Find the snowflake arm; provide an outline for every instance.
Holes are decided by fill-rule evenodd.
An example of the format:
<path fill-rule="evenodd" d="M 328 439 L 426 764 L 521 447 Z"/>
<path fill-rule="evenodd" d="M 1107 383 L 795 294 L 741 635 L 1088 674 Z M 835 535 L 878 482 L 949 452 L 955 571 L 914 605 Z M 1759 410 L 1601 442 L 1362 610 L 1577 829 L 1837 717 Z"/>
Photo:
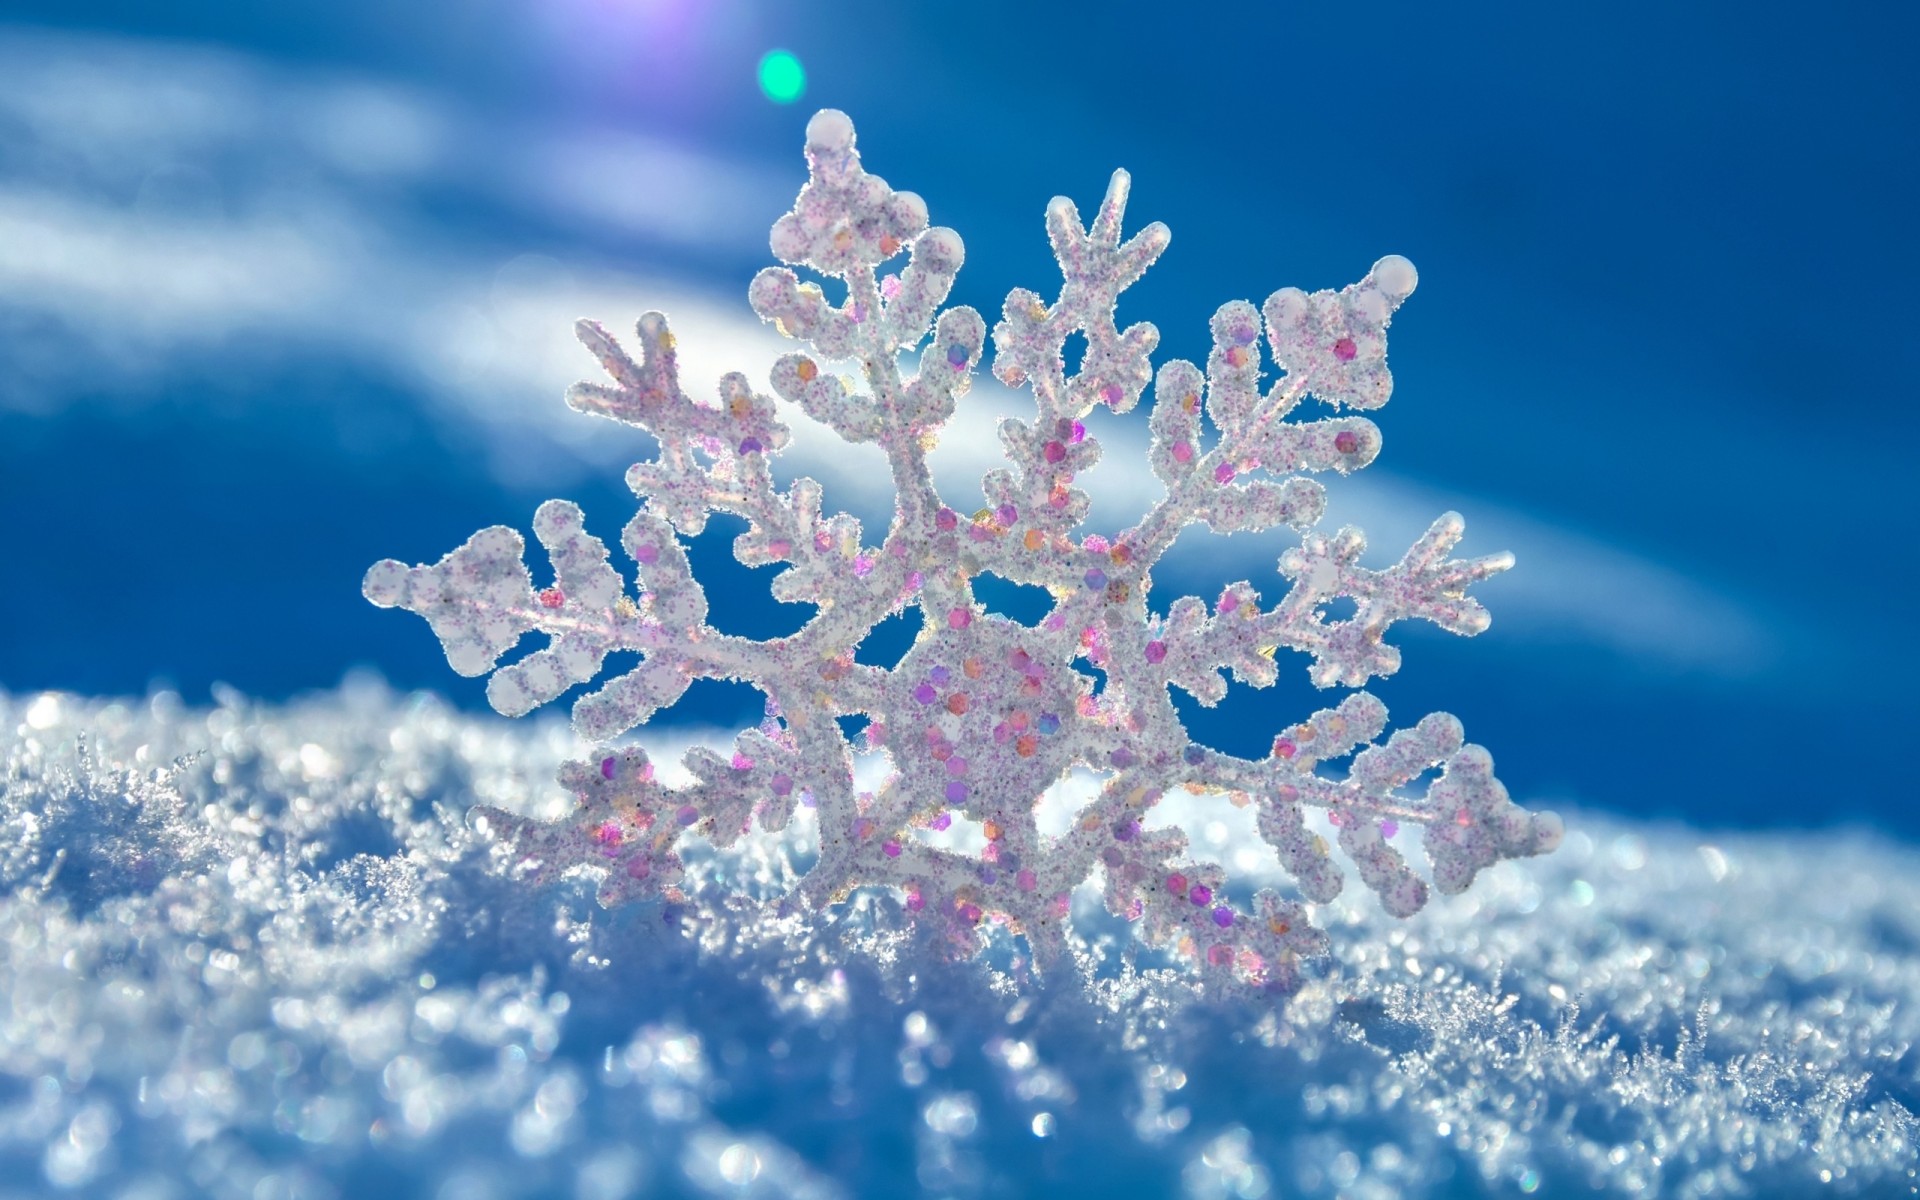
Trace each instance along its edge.
<path fill-rule="evenodd" d="M 1255 625 L 1259 636 L 1306 651 L 1315 659 L 1310 675 L 1317 686 L 1359 686 L 1372 676 L 1392 675 L 1400 666 L 1400 652 L 1380 641 L 1388 626 L 1400 619 L 1420 617 L 1456 634 L 1470 636 L 1486 630 L 1490 619 L 1483 605 L 1465 594 L 1466 587 L 1512 567 L 1513 557 L 1506 552 L 1463 561 L 1444 558 L 1464 533 L 1464 519 L 1451 511 L 1441 516 L 1394 567 L 1376 572 L 1359 567 L 1356 560 L 1365 547 L 1364 535 L 1350 526 L 1330 538 L 1310 533 L 1300 548 L 1288 551 L 1280 561 L 1280 571 L 1295 582 L 1285 599 Z M 1319 606 L 1340 595 L 1355 599 L 1358 609 L 1352 618 L 1329 626 L 1318 615 Z"/>

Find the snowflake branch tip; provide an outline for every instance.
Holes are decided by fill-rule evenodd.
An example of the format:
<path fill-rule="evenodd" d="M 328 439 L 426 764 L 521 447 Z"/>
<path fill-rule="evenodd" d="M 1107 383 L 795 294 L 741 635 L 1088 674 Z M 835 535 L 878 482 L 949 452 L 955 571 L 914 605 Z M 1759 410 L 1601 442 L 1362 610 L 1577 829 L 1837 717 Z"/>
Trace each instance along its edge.
<path fill-rule="evenodd" d="M 488 527 L 432 565 L 377 562 L 362 582 L 367 600 L 424 616 L 461 675 L 486 676 L 489 703 L 516 717 L 584 687 L 572 710 L 576 732 L 596 749 L 559 772 L 575 811 L 549 824 L 482 805 L 471 816 L 496 844 L 501 868 L 537 887 L 579 874 L 594 878 L 602 905 L 680 896 L 692 843 L 729 848 L 754 826 L 777 831 L 807 813 L 820 849 L 789 898 L 822 907 L 864 888 L 885 889 L 938 942 L 967 957 L 997 924 L 1025 939 L 1036 973 L 1071 959 L 1074 893 L 1093 890 L 1146 941 L 1184 956 L 1209 991 L 1286 995 L 1329 944 L 1310 909 L 1341 894 L 1348 865 L 1388 912 L 1405 917 L 1499 861 L 1549 851 L 1561 837 L 1558 818 L 1519 809 L 1454 717 L 1437 713 L 1389 734 L 1385 705 L 1357 691 L 1276 732 L 1264 758 L 1244 759 L 1201 746 L 1182 723 L 1174 688 L 1212 706 L 1235 685 L 1272 686 L 1281 648 L 1301 652 L 1316 686 L 1355 688 L 1402 665 L 1384 636 L 1394 622 L 1415 617 L 1467 636 L 1487 628 L 1487 612 L 1468 589 L 1513 565 L 1510 554 L 1452 559 L 1466 526 L 1445 513 L 1390 568 L 1363 568 L 1360 530 L 1321 531 L 1326 477 L 1366 469 L 1384 448 L 1374 411 L 1391 395 L 1385 330 L 1418 281 L 1411 263 L 1390 254 L 1340 291 L 1282 290 L 1215 309 L 1206 363 L 1153 363 L 1158 328 L 1115 324 L 1117 300 L 1170 246 L 1165 224 L 1125 231 L 1131 177 L 1116 170 L 1091 221 L 1066 197 L 1047 204 L 1043 223 L 1062 276 L 1053 299 L 1016 287 L 993 322 L 947 301 L 966 256 L 959 234 L 931 223 L 926 202 L 865 170 L 848 116 L 824 109 L 806 127 L 807 179 L 768 237 L 776 260 L 751 280 L 748 305 L 797 345 L 771 365 L 768 396 L 735 371 L 698 400 L 684 390 L 668 317 L 647 311 L 626 343 L 592 320 L 575 329 L 605 375 L 566 393 L 572 409 L 648 430 L 658 447 L 625 474 L 640 504 L 619 539 L 629 578 L 570 501 L 548 501 L 534 514 L 533 533 L 552 570 L 536 583 L 520 533 Z M 877 446 L 897 496 L 894 515 L 877 542 L 811 478 L 777 489 L 769 460 L 791 440 L 780 405 L 793 405 L 845 442 Z M 744 521 L 733 551 L 743 565 L 772 567 L 771 597 L 812 608 L 793 635 L 759 641 L 717 632 L 685 547 L 717 511 Z M 687 751 L 684 786 L 665 787 L 644 751 L 612 743 L 673 705 L 701 678 L 741 680 L 765 693 L 767 718 L 723 748 Z M 1276 561 L 1285 592 L 1269 603 L 1249 581 L 1151 606 L 1155 565 L 1194 522 L 1224 533 L 1298 536 Z M 1149 828 L 1149 812 L 1174 790 L 1248 806 L 1291 885 L 1247 895 L 1219 864 L 1195 857 L 1179 828 Z M 926 453 L 983 366 L 1034 405 L 997 425 L 1007 464 L 986 474 L 972 502 L 940 493 Z M 1148 466 L 1166 492 L 1139 521 L 1113 534 L 1085 529 L 1090 500 L 1075 480 L 1105 458 L 1097 422 L 1127 415 L 1152 388 Z M 1030 625 L 991 613 L 974 588 L 987 575 L 1044 589 L 1051 607 Z M 922 633 L 892 668 L 855 658 L 879 623 L 914 609 Z M 1070 780 L 1089 778 L 1094 788 L 1064 832 L 1041 832 L 1040 798 Z M 855 784 L 856 755 L 884 753 L 888 775 L 869 790 Z M 1423 879 L 1400 849 L 1416 827 L 1432 871 Z M 639 655 L 632 670 L 600 680 L 614 652 Z M 961 851 L 959 822 L 983 834 L 983 850 Z M 528 632 L 546 645 L 501 665 Z M 1070 366 L 1065 345 L 1078 333 L 1086 351 Z M 1331 411 L 1297 417 L 1310 398 Z M 865 719 L 854 739 L 839 722 Z"/>

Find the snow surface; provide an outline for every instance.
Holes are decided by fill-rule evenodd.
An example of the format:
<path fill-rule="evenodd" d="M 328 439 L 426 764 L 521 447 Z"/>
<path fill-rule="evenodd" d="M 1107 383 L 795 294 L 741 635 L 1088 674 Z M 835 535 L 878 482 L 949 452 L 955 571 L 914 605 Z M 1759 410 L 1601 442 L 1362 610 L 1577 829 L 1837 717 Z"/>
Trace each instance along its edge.
<path fill-rule="evenodd" d="M 531 893 L 465 816 L 478 803 L 552 814 L 565 802 L 551 772 L 578 747 L 564 726 L 463 716 L 431 696 L 404 697 L 365 681 L 282 707 L 223 693 L 217 708 L 194 711 L 166 692 L 137 703 L 0 695 L 0 1196 L 443 1197 L 1154 1195 L 1276 1197 L 1915 1194 L 1920 1097 L 1920 851 L 1864 833 L 1716 833 L 1573 813 L 1559 852 L 1487 871 L 1469 892 L 1398 923 L 1358 890 L 1319 911 L 1335 955 L 1283 1012 L 1209 1006 L 1079 897 L 1078 925 L 1103 929 L 1072 972 L 1035 979 L 1011 939 L 974 964 L 947 963 L 889 893 L 862 893 L 831 914 L 786 910 L 773 898 L 809 851 L 805 826 L 693 865 L 700 886 L 684 905 L 598 911 L 588 879 Z M 1222 801 L 1185 801 L 1177 816 L 1202 849 L 1238 858 L 1237 813 Z M 1272 860 L 1233 863 L 1247 888 L 1275 882 Z M 658 762 L 675 758 L 672 733 L 644 738 Z"/>

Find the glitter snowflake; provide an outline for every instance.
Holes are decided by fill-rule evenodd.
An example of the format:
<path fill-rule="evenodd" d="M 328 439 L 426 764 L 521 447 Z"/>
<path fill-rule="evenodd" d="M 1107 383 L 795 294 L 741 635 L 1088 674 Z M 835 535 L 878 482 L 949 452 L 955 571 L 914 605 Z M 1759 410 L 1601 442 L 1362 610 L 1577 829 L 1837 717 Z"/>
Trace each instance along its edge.
<path fill-rule="evenodd" d="M 1436 713 L 1378 743 L 1388 714 L 1362 691 L 1281 730 L 1264 759 L 1232 756 L 1194 742 L 1178 717 L 1170 686 L 1212 705 L 1227 691 L 1222 669 L 1256 688 L 1274 683 L 1278 648 L 1304 652 L 1316 686 L 1355 688 L 1400 666 L 1383 635 L 1395 620 L 1420 617 L 1461 635 L 1483 631 L 1489 618 L 1467 587 L 1512 565 L 1510 555 L 1450 560 L 1464 522 L 1446 513 L 1389 569 L 1362 568 L 1360 532 L 1315 533 L 1324 491 L 1306 475 L 1366 467 L 1382 444 L 1377 426 L 1359 414 L 1288 420 L 1308 395 L 1333 411 L 1378 409 L 1390 396 L 1385 329 L 1417 280 L 1405 258 L 1383 257 L 1360 283 L 1335 291 L 1278 290 L 1260 307 L 1238 300 L 1215 312 L 1207 369 L 1177 360 L 1152 373 L 1153 325 L 1115 326 L 1115 299 L 1166 250 L 1170 231 L 1157 222 L 1121 240 L 1129 176 L 1117 171 L 1090 227 L 1064 197 L 1049 204 L 1045 223 L 1065 280 L 1054 302 L 1017 288 L 992 332 L 994 376 L 1031 391 L 1037 412 L 999 426 L 1009 465 L 983 478 L 984 506 L 946 504 L 934 488 L 926 455 L 987 352 L 987 323 L 970 307 L 941 308 L 964 258 L 958 234 L 929 224 L 924 201 L 862 170 L 849 118 L 829 109 L 807 125 L 808 184 L 771 232 L 776 257 L 844 285 L 840 303 L 784 266 L 762 270 L 748 292 L 756 313 L 808 347 L 773 364 L 772 391 L 848 441 L 883 450 L 898 499 L 878 546 L 849 514 L 823 515 L 821 486 L 804 477 L 780 492 L 768 463 L 790 440 L 775 401 L 729 373 L 712 405 L 682 392 L 666 317 L 648 312 L 637 324 L 638 361 L 592 321 L 576 328 L 612 381 L 574 386 L 571 407 L 649 430 L 660 450 L 625 476 L 644 505 L 622 534 L 639 583 L 632 595 L 571 502 L 548 501 L 533 520 L 555 578 L 536 589 L 515 530 L 489 527 L 431 567 L 379 562 L 363 584 L 369 600 L 424 615 L 462 675 L 492 674 L 486 693 L 499 712 L 519 716 L 598 676 L 609 651 L 639 651 L 642 662 L 573 705 L 576 730 L 605 749 L 561 772 L 581 807 L 555 825 L 478 809 L 537 882 L 588 868 L 604 904 L 678 893 L 686 837 L 729 847 L 756 821 L 778 831 L 803 803 L 816 808 L 820 854 L 798 887 L 803 902 L 833 904 L 858 886 L 888 889 L 964 954 L 994 921 L 1025 937 L 1037 968 L 1056 964 L 1070 945 L 1070 894 L 1098 871 L 1108 909 L 1190 958 L 1209 987 L 1293 990 L 1302 960 L 1327 946 L 1302 903 L 1267 890 L 1236 906 L 1220 866 L 1191 860 L 1178 828 L 1148 828 L 1148 813 L 1170 789 L 1222 793 L 1257 810 L 1258 828 L 1310 903 L 1332 900 L 1344 878 L 1305 810 L 1322 808 L 1363 881 L 1400 917 L 1421 909 L 1430 889 L 1393 844 L 1420 825 L 1435 887 L 1456 894 L 1485 866 L 1555 846 L 1559 820 L 1517 808 L 1453 716 Z M 1305 533 L 1277 564 L 1291 586 L 1269 607 L 1247 582 L 1229 585 L 1213 604 L 1182 596 L 1159 617 L 1148 607 L 1152 567 L 1193 521 L 1222 533 L 1292 527 Z M 781 564 L 772 595 L 818 609 L 796 634 L 763 642 L 716 632 L 682 544 L 717 511 L 746 519 L 734 553 L 746 566 Z M 741 679 L 766 693 L 768 721 L 739 735 L 730 760 L 701 748 L 684 757 L 692 785 L 664 787 L 643 751 L 608 744 L 679 698 L 695 678 Z M 1086 418 L 1131 411 L 1152 383 L 1151 466 L 1166 492 L 1137 525 L 1111 536 L 1081 532 L 1089 501 L 1073 484 L 1102 454 Z M 1050 591 L 1052 611 L 1031 627 L 983 610 L 970 581 L 985 573 Z M 1104 780 L 1062 836 L 1043 836 L 1035 817 L 1043 792 L 1077 768 Z M 923 617 L 919 639 L 892 670 L 856 662 L 855 651 L 879 622 L 912 607 Z M 839 717 L 866 717 L 863 741 L 891 762 L 884 785 L 861 792 Z M 977 821 L 987 841 L 977 856 L 936 843 L 957 815 Z M 505 667 L 495 663 L 531 630 L 550 644 Z M 1281 374 L 1261 390 L 1263 337 Z M 1064 344 L 1077 332 L 1086 351 L 1070 374 Z M 1439 776 L 1416 797 L 1407 786 L 1437 766 Z M 1330 621 L 1328 605 L 1344 597 L 1354 614 Z M 923 345 L 915 373 L 903 374 L 902 355 Z"/>

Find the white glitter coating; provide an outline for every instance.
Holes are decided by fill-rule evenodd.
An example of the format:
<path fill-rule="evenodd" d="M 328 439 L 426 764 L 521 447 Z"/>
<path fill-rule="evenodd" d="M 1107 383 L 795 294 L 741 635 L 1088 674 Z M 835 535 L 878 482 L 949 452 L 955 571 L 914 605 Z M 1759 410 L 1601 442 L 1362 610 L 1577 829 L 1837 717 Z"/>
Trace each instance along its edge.
<path fill-rule="evenodd" d="M 1207 369 L 1176 360 L 1153 372 L 1154 326 L 1115 326 L 1115 301 L 1170 245 L 1159 222 L 1121 239 L 1130 178 L 1116 171 L 1090 226 L 1065 197 L 1048 204 L 1044 222 L 1064 279 L 1053 303 L 1016 288 L 992 332 L 992 372 L 1032 391 L 1035 413 L 999 427 L 1009 464 L 982 479 L 982 505 L 969 516 L 936 493 L 925 457 L 987 354 L 986 321 L 966 306 L 941 309 L 965 257 L 958 234 L 929 224 L 926 203 L 863 170 L 850 119 L 829 109 L 807 125 L 808 181 L 770 236 L 778 259 L 750 284 L 752 308 L 805 346 L 772 365 L 770 398 L 730 373 L 709 405 L 683 393 L 666 317 L 647 312 L 638 323 L 639 362 L 591 321 L 577 328 L 613 383 L 576 385 L 566 399 L 576 410 L 648 429 L 661 449 L 625 476 L 644 504 L 621 538 L 638 571 L 632 596 L 571 503 L 543 504 L 534 531 L 554 565 L 553 585 L 536 591 L 514 532 L 488 528 L 434 566 L 376 563 L 363 585 L 369 601 L 426 616 L 461 674 L 494 673 L 486 691 L 497 711 L 518 717 L 597 677 L 608 652 L 639 651 L 642 665 L 578 699 L 572 711 L 580 735 L 607 744 L 677 700 L 696 678 L 741 679 L 767 694 L 767 722 L 738 736 L 730 761 L 701 750 L 684 761 L 693 784 L 665 787 L 642 752 L 609 746 L 560 773 L 579 808 L 557 825 L 482 807 L 475 815 L 543 885 L 579 869 L 598 876 L 601 902 L 680 895 L 687 837 L 727 847 L 752 826 L 782 830 L 801 797 L 818 808 L 820 855 L 791 898 L 819 908 L 866 886 L 890 887 L 962 957 L 998 922 L 1023 935 L 1039 968 L 1064 958 L 1073 891 L 1098 870 L 1109 910 L 1189 958 L 1210 990 L 1291 993 L 1303 959 L 1328 949 L 1304 906 L 1270 891 L 1235 906 L 1221 866 L 1191 858 L 1178 830 L 1147 830 L 1141 820 L 1172 791 L 1225 794 L 1258 812 L 1257 826 L 1309 902 L 1330 902 L 1343 880 L 1302 809 L 1326 809 L 1363 882 L 1399 917 L 1419 911 L 1429 891 L 1393 844 L 1401 828 L 1420 827 L 1441 892 L 1461 892 L 1484 867 L 1556 846 L 1559 820 L 1517 808 L 1451 716 L 1435 714 L 1377 744 L 1387 713 L 1363 692 L 1280 732 L 1265 759 L 1232 757 L 1191 741 L 1168 692 L 1177 686 L 1209 705 L 1225 696 L 1224 668 L 1253 687 L 1273 684 L 1279 648 L 1305 653 L 1315 685 L 1357 688 L 1401 665 L 1383 636 L 1394 621 L 1417 617 L 1464 636 L 1486 629 L 1487 613 L 1466 589 L 1511 565 L 1510 555 L 1450 560 L 1465 523 L 1447 513 L 1390 569 L 1362 568 L 1360 531 L 1317 532 L 1325 494 L 1309 474 L 1361 470 L 1380 453 L 1380 429 L 1364 416 L 1286 419 L 1309 395 L 1333 408 L 1376 409 L 1390 397 L 1385 329 L 1418 280 L 1406 259 L 1388 255 L 1361 282 L 1337 292 L 1280 289 L 1261 306 L 1235 300 L 1215 312 Z M 821 487 L 806 478 L 779 492 L 767 461 L 789 443 L 779 402 L 791 403 L 850 443 L 876 443 L 893 478 L 896 511 L 878 546 L 847 514 L 823 515 Z M 1198 521 L 1218 532 L 1305 531 L 1277 565 L 1291 586 L 1270 608 L 1248 582 L 1229 585 L 1214 604 L 1180 596 L 1161 619 L 1148 607 L 1153 567 L 1186 525 Z M 746 519 L 735 554 L 746 565 L 780 564 L 772 595 L 818 611 L 795 635 L 759 642 L 714 631 L 679 538 L 700 534 L 713 511 Z M 1167 493 L 1135 526 L 1110 535 L 1081 531 L 1088 501 L 1073 480 L 1101 457 L 1091 413 L 1127 414 L 1153 388 L 1151 466 Z M 1054 608 L 1032 627 L 984 611 L 970 582 L 982 573 L 1048 589 Z M 920 640 L 892 671 L 853 661 L 877 623 L 910 607 L 923 619 Z M 1063 834 L 1043 835 L 1035 813 L 1043 793 L 1074 771 L 1098 772 L 1102 784 Z M 883 751 L 892 771 L 873 791 L 854 786 L 854 752 L 835 719 L 867 717 L 864 749 Z M 927 840 L 958 817 L 979 823 L 987 844 L 976 856 Z M 529 631 L 550 645 L 508 666 L 494 666 Z M 1262 391 L 1261 338 L 1284 373 Z M 1069 374 L 1065 343 L 1078 333 L 1087 350 Z M 924 344 L 915 374 L 903 378 L 900 355 Z M 1440 777 L 1419 797 L 1406 786 L 1435 767 Z M 794 267 L 838 283 L 840 303 Z M 1329 604 L 1353 601 L 1353 617 L 1329 621 Z M 1344 779 L 1316 771 L 1352 756 Z"/>

